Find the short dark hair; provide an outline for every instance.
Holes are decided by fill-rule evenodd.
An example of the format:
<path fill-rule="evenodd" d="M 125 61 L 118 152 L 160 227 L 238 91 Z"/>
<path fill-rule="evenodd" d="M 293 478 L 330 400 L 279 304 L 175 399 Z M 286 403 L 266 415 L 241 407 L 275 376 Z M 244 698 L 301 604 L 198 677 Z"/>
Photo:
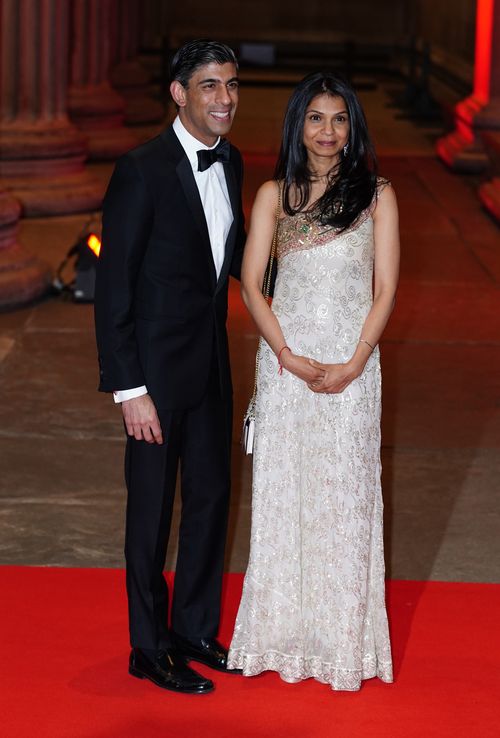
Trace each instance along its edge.
<path fill-rule="evenodd" d="M 307 75 L 296 87 L 289 101 L 285 116 L 281 146 L 274 177 L 284 182 L 284 211 L 292 215 L 303 209 L 309 200 L 311 173 L 308 168 L 307 152 L 303 143 L 304 123 L 307 109 L 314 97 L 325 94 L 344 99 L 349 117 L 350 129 L 347 153 L 341 156 L 340 165 L 333 180 L 317 204 L 318 217 L 322 223 L 345 229 L 351 225 L 363 209 L 369 205 L 375 193 L 377 181 L 377 160 L 369 134 L 363 109 L 355 91 L 347 81 L 329 72 L 318 72 Z M 299 200 L 293 207 L 290 201 L 290 190 L 293 185 L 299 191 Z"/>
<path fill-rule="evenodd" d="M 171 81 L 177 80 L 185 87 L 187 87 L 192 76 L 197 69 L 214 62 L 221 65 L 227 63 L 234 64 L 238 70 L 238 64 L 236 56 L 233 50 L 225 44 L 216 41 L 205 39 L 197 39 L 184 44 L 175 54 L 171 62 Z"/>

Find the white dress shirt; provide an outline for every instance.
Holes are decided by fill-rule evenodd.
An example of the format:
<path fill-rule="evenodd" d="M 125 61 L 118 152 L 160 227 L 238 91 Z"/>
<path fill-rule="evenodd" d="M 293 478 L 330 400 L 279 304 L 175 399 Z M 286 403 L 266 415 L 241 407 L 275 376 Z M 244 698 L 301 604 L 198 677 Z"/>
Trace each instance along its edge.
<path fill-rule="evenodd" d="M 212 252 L 217 278 L 220 276 L 225 254 L 225 244 L 233 220 L 233 216 L 222 162 L 216 162 L 203 172 L 198 171 L 198 165 L 197 150 L 214 148 L 219 144 L 219 138 L 211 148 L 205 145 L 190 134 L 183 125 L 177 115 L 173 123 L 173 129 L 182 146 L 191 165 L 200 196 L 207 224 Z M 143 395 L 147 393 L 147 387 L 144 385 L 140 387 L 113 392 L 114 402 L 119 403 Z"/>

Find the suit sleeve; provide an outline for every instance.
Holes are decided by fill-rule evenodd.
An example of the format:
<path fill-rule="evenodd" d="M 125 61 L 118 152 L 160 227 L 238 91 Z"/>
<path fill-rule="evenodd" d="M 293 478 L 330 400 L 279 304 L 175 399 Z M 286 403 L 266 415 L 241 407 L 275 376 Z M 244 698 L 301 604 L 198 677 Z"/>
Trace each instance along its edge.
<path fill-rule="evenodd" d="M 135 332 L 134 304 L 137 280 L 148 243 L 153 220 L 153 202 L 133 156 L 126 155 L 118 161 L 108 187 L 103 204 L 103 219 L 102 246 L 96 274 L 95 309 L 95 319 L 100 375 L 99 390 L 105 392 L 133 388 L 146 384 L 139 358 Z"/>
<path fill-rule="evenodd" d="M 230 275 L 239 280 L 240 280 L 243 255 L 244 248 L 246 240 L 245 219 L 242 202 L 243 167 L 243 162 L 241 156 L 238 151 L 237 179 L 240 193 L 239 200 L 238 226 L 233 256 L 230 268 Z"/>

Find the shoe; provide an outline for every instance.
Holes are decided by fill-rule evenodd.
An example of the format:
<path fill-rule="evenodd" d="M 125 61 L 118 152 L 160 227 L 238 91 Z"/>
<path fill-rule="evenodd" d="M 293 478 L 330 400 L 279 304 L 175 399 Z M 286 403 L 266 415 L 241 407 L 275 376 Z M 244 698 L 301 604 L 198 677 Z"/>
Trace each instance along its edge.
<path fill-rule="evenodd" d="M 169 648 L 158 651 L 154 661 L 150 659 L 138 648 L 133 648 L 130 655 L 129 664 L 129 674 L 140 679 L 146 678 L 158 686 L 165 689 L 186 694 L 201 694 L 208 693 L 214 690 L 214 683 L 210 680 L 205 678 L 189 667 L 183 657 L 174 649 Z"/>
<path fill-rule="evenodd" d="M 171 632 L 172 641 L 177 651 L 188 660 L 196 661 L 212 668 L 213 669 L 231 674 L 242 674 L 241 670 L 237 669 L 228 669 L 227 665 L 228 651 L 214 638 L 186 638 L 175 633 Z"/>

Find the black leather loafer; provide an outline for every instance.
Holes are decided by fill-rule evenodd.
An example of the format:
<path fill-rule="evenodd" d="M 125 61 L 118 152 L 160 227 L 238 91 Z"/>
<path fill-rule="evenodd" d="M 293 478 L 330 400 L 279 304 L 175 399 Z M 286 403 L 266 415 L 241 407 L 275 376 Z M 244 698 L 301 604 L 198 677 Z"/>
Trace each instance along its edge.
<path fill-rule="evenodd" d="M 135 677 L 148 679 L 161 688 L 185 694 L 201 694 L 208 693 L 214 690 L 213 682 L 199 674 L 188 666 L 184 658 L 174 649 L 166 649 L 158 651 L 154 661 L 150 659 L 138 648 L 134 648 L 131 652 L 129 662 L 129 673 Z"/>
<path fill-rule="evenodd" d="M 231 674 L 241 674 L 241 670 L 232 669 L 228 669 L 227 664 L 228 651 L 214 638 L 201 638 L 193 639 L 184 637 L 172 632 L 171 637 L 177 651 L 188 660 L 199 662 L 216 670 Z"/>

